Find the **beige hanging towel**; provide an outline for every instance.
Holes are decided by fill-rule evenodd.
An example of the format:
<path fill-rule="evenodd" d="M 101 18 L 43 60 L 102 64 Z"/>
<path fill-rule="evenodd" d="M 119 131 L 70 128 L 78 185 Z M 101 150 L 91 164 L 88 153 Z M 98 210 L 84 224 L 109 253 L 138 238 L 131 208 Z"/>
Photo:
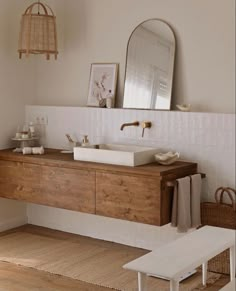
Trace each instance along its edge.
<path fill-rule="evenodd" d="M 174 189 L 174 194 L 172 210 L 172 226 L 177 226 L 178 233 L 179 232 L 184 232 L 189 231 L 187 230 L 191 228 L 191 206 L 190 201 L 191 203 L 190 194 L 190 177 L 188 176 L 183 178 L 177 179 L 177 181 L 176 185 Z"/>
<path fill-rule="evenodd" d="M 201 225 L 201 218 L 200 205 L 201 197 L 202 181 L 201 174 L 197 174 L 190 176 L 191 186 L 191 226 L 196 228 L 197 227 Z"/>
<path fill-rule="evenodd" d="M 178 185 L 176 181 L 176 184 L 174 188 L 173 198 L 172 207 L 172 213 L 171 222 L 171 226 L 176 227 L 177 225 L 178 216 L 177 218 L 178 213 L 177 209 L 178 203 Z"/>

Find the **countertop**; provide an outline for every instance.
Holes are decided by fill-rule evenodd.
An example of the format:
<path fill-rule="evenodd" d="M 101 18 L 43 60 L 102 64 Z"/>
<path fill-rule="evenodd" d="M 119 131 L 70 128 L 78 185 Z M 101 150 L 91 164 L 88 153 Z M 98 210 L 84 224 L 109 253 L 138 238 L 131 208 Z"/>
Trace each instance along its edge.
<path fill-rule="evenodd" d="M 102 171 L 109 171 L 112 173 L 118 172 L 120 173 L 122 172 L 139 175 L 156 176 L 163 176 L 173 174 L 178 170 L 183 173 L 183 172 L 192 170 L 196 170 L 198 164 L 193 162 L 178 161 L 171 165 L 166 166 L 155 163 L 134 167 L 126 166 L 114 165 L 98 163 L 79 161 L 74 161 L 72 153 L 61 153 L 61 150 L 55 149 L 45 149 L 45 154 L 41 155 L 24 155 L 21 153 L 15 153 L 10 149 L 6 149 L 4 150 L 0 150 L 0 160 L 5 160 L 9 161 L 20 162 L 50 166 L 80 169 Z"/>

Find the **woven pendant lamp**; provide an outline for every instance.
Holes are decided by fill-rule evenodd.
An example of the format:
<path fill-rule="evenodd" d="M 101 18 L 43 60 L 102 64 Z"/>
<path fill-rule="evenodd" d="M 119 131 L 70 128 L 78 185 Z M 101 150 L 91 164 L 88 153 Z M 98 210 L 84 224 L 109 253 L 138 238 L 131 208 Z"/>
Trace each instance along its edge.
<path fill-rule="evenodd" d="M 18 45 L 19 58 L 21 58 L 24 53 L 27 57 L 30 54 L 45 54 L 48 61 L 50 59 L 50 55 L 54 55 L 55 59 L 57 59 L 58 50 L 57 49 L 57 41 L 56 22 L 56 18 L 53 13 L 52 9 L 47 5 L 43 4 L 39 1 L 32 4 L 27 8 L 22 16 L 21 23 L 19 39 L 19 47 Z M 33 8 L 37 8 L 37 13 L 33 13 Z"/>

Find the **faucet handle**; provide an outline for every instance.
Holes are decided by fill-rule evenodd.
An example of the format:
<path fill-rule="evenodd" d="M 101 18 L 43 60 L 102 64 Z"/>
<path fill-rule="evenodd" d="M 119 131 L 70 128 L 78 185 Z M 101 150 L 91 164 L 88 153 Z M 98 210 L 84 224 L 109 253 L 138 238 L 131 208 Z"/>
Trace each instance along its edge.
<path fill-rule="evenodd" d="M 152 124 L 150 121 L 143 121 L 141 124 L 142 129 L 143 127 L 142 134 L 142 138 L 144 136 L 144 132 L 145 128 L 151 128 Z"/>

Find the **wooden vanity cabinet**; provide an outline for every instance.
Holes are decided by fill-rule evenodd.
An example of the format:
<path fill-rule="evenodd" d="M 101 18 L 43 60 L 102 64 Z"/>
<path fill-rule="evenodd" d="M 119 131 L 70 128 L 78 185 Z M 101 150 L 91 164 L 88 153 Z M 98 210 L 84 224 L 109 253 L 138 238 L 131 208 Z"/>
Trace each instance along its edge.
<path fill-rule="evenodd" d="M 136 167 L 119 166 L 104 164 L 74 161 L 72 155 L 63 155 L 57 150 L 51 150 L 47 149 L 45 155 L 39 156 L 30 155 L 24 156 L 21 154 L 14 153 L 10 150 L 0 150 L 0 197 L 24 201 L 32 203 L 67 209 L 137 222 L 160 226 L 169 223 L 170 221 L 173 188 L 167 187 L 166 182 L 174 180 L 177 178 L 196 173 L 197 169 L 197 163 L 177 162 L 170 166 L 162 166 L 155 163 L 147 165 Z"/>

